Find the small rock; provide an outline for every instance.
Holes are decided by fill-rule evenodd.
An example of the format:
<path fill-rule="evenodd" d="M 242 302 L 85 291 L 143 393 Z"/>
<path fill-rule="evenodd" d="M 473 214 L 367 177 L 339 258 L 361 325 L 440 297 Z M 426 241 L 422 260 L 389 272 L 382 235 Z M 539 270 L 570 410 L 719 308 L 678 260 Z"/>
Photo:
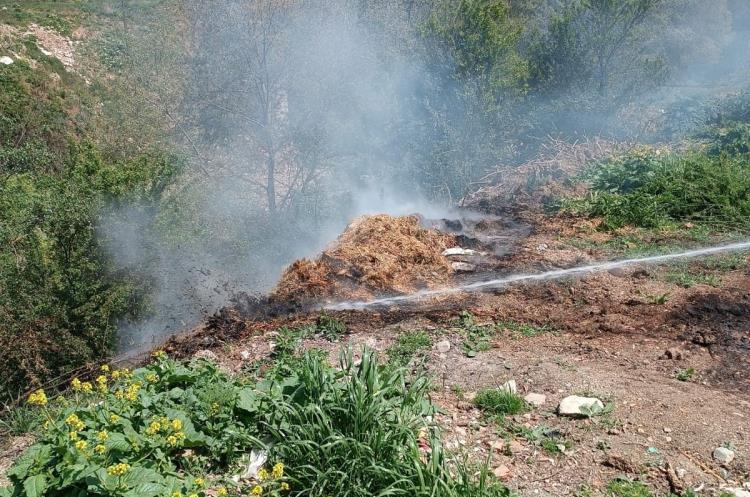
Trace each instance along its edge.
<path fill-rule="evenodd" d="M 537 245 L 536 250 L 539 252 L 543 252 L 547 250 L 548 249 L 548 245 L 544 243 Z"/>
<path fill-rule="evenodd" d="M 6 56 L 2 56 L 1 58 L 0 56 L 0 64 L 6 65 L 10 65 L 14 63 L 14 60 L 10 57 Z"/>
<path fill-rule="evenodd" d="M 512 394 L 516 394 L 517 392 L 517 386 L 516 381 L 511 379 L 503 384 L 500 388 L 500 389 Z"/>
<path fill-rule="evenodd" d="M 714 460 L 715 460 L 721 464 L 728 465 L 733 461 L 735 457 L 735 453 L 730 449 L 723 447 L 717 447 L 713 452 L 713 456 Z"/>
<path fill-rule="evenodd" d="M 684 480 L 687 474 L 687 470 L 683 468 L 678 468 L 676 469 L 676 473 L 677 477 L 681 480 Z"/>
<path fill-rule="evenodd" d="M 446 340 L 442 340 L 444 341 L 441 341 L 436 344 L 436 348 L 438 352 L 443 354 L 447 353 L 450 349 L 451 345 L 450 341 Z"/>
<path fill-rule="evenodd" d="M 204 359 L 209 360 L 214 362 L 218 362 L 218 356 L 212 351 L 207 349 L 203 349 L 196 352 L 193 356 L 194 359 Z"/>
<path fill-rule="evenodd" d="M 597 411 L 603 410 L 604 406 L 600 399 L 594 398 L 590 398 L 573 395 L 563 398 L 558 407 L 558 412 L 561 416 L 578 417 L 585 416 Z"/>
<path fill-rule="evenodd" d="M 509 479 L 511 474 L 511 470 L 506 466 L 502 465 L 495 468 L 493 472 L 496 477 L 501 480 L 505 480 Z"/>
<path fill-rule="evenodd" d="M 461 273 L 462 272 L 473 272 L 477 269 L 475 265 L 463 262 L 454 262 L 450 264 L 454 271 Z"/>
<path fill-rule="evenodd" d="M 242 350 L 240 353 L 242 360 L 246 361 L 250 359 L 251 358 L 251 354 L 250 352 L 246 350 Z"/>
<path fill-rule="evenodd" d="M 542 407 L 546 402 L 546 395 L 542 394 L 534 393 L 530 393 L 523 398 L 527 403 L 532 405 L 536 407 Z"/>
<path fill-rule="evenodd" d="M 666 433 L 671 433 L 671 428 L 665 427 L 664 426 L 663 431 Z"/>

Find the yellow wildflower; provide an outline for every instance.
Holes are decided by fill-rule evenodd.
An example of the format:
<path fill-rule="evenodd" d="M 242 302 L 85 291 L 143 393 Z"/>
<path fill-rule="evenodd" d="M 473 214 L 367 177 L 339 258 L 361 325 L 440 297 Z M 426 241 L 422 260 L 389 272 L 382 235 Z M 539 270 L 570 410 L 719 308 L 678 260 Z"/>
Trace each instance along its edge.
<path fill-rule="evenodd" d="M 171 422 L 171 427 L 174 431 L 178 431 L 182 429 L 183 425 L 182 421 L 179 419 L 173 419 Z"/>
<path fill-rule="evenodd" d="M 93 391 L 93 387 L 91 383 L 89 382 L 84 382 L 82 383 L 81 384 L 81 390 L 85 393 L 89 393 Z"/>
<path fill-rule="evenodd" d="M 193 493 L 188 496 L 190 497 L 197 497 L 199 496 L 195 493 Z"/>
<path fill-rule="evenodd" d="M 176 436 L 172 435 L 171 435 L 167 437 L 167 444 L 170 446 L 175 446 L 178 444 L 178 440 Z"/>
<path fill-rule="evenodd" d="M 182 493 L 180 492 L 174 492 L 172 495 L 172 497 L 182 497 Z"/>
<path fill-rule="evenodd" d="M 288 483 L 286 482 L 282 482 L 280 486 L 280 489 L 283 491 L 288 491 L 289 489 L 290 488 Z"/>
<path fill-rule="evenodd" d="M 157 421 L 152 421 L 146 431 L 147 435 L 153 435 L 157 433 L 161 430 L 161 424 Z"/>
<path fill-rule="evenodd" d="M 152 356 L 156 359 L 163 359 L 167 357 L 167 355 L 165 351 L 161 350 L 157 350 L 152 353 Z"/>
<path fill-rule="evenodd" d="M 112 423 L 116 423 L 119 421 L 120 417 L 116 414 L 110 414 L 109 419 L 110 422 Z"/>
<path fill-rule="evenodd" d="M 98 432 L 97 437 L 98 440 L 101 441 L 106 441 L 108 438 L 108 432 L 105 430 Z"/>
<path fill-rule="evenodd" d="M 99 375 L 96 379 L 96 383 L 99 385 L 106 385 L 108 381 L 108 378 L 104 375 Z"/>
<path fill-rule="evenodd" d="M 262 495 L 263 491 L 262 487 L 258 485 L 255 485 L 251 491 L 251 494 L 255 496 L 259 496 Z"/>
<path fill-rule="evenodd" d="M 111 375 L 112 379 L 115 380 L 119 380 L 121 376 L 121 371 L 117 370 L 114 370 Z"/>
<path fill-rule="evenodd" d="M 260 468 L 257 473 L 257 477 L 259 481 L 264 481 L 268 479 L 269 475 L 268 471 L 264 468 Z"/>
<path fill-rule="evenodd" d="M 184 440 L 186 437 L 184 433 L 182 432 L 175 432 L 174 435 L 178 440 Z"/>
<path fill-rule="evenodd" d="M 83 440 L 80 440 L 75 443 L 75 448 L 82 451 L 86 449 L 88 447 L 88 443 L 87 442 Z"/>
<path fill-rule="evenodd" d="M 102 366 L 101 364 L 100 370 L 104 373 L 106 373 L 110 371 L 110 369 L 109 365 L 105 364 L 103 364 Z"/>
<path fill-rule="evenodd" d="M 67 417 L 65 421 L 66 423 L 67 424 L 71 426 L 75 425 L 79 422 L 79 418 L 76 414 L 72 414 Z"/>
<path fill-rule="evenodd" d="M 74 391 L 78 391 L 81 390 L 82 383 L 81 382 L 78 378 L 74 378 L 71 382 L 71 387 Z"/>
<path fill-rule="evenodd" d="M 111 476 L 121 476 L 126 473 L 130 470 L 130 465 L 126 463 L 118 463 L 107 468 L 107 473 Z"/>
<path fill-rule="evenodd" d="M 29 395 L 28 402 L 31 405 L 45 406 L 48 402 L 45 392 L 40 389 Z"/>
<path fill-rule="evenodd" d="M 115 393 L 114 395 L 116 399 L 121 400 L 124 398 L 125 394 L 123 390 L 122 389 L 118 389 Z"/>
<path fill-rule="evenodd" d="M 78 433 L 74 431 L 72 431 L 69 433 L 69 437 L 70 441 L 75 441 L 79 439 Z"/>
<path fill-rule="evenodd" d="M 102 444 L 97 444 L 94 449 L 95 452 L 99 454 L 102 454 L 106 452 L 106 446 Z"/>
<path fill-rule="evenodd" d="M 50 421 L 48 420 L 44 422 L 43 427 L 46 430 L 48 430 L 50 426 Z"/>
<path fill-rule="evenodd" d="M 144 378 L 150 383 L 155 383 L 157 382 L 159 378 L 157 374 L 155 373 L 150 373 Z"/>
<path fill-rule="evenodd" d="M 204 479 L 199 477 L 194 480 L 194 484 L 199 487 L 203 487 L 205 483 Z"/>
<path fill-rule="evenodd" d="M 227 497 L 228 493 L 226 487 L 222 486 L 223 487 L 219 487 L 216 491 L 217 496 L 220 497 Z"/>
<path fill-rule="evenodd" d="M 282 462 L 278 462 L 273 466 L 272 473 L 273 477 L 276 479 L 283 477 L 284 471 L 284 465 Z"/>

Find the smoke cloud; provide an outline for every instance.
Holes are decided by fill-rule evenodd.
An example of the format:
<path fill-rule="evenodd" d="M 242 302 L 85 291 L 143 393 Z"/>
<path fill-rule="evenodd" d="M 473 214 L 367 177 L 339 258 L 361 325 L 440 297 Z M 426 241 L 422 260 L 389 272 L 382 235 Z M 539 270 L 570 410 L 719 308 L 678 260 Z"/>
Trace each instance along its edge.
<path fill-rule="evenodd" d="M 150 46 L 151 52 L 170 51 L 151 59 L 178 61 L 168 90 L 160 97 L 175 110 L 174 145 L 190 158 L 191 165 L 158 206 L 138 205 L 110 210 L 100 228 L 119 269 L 137 273 L 152 294 L 146 320 L 123 324 L 121 350 L 149 344 L 192 324 L 226 304 L 236 292 L 265 292 L 271 289 L 284 266 L 301 257 L 313 257 L 357 215 L 379 213 L 400 215 L 418 212 L 431 219 L 454 215 L 451 209 L 475 179 L 502 162 L 512 163 L 548 134 L 559 131 L 571 134 L 611 132 L 622 138 L 658 139 L 665 135 L 648 135 L 645 115 L 658 120 L 684 119 L 676 109 L 697 98 L 703 101 L 736 90 L 749 64 L 748 10 L 721 2 L 732 16 L 705 11 L 706 2 L 682 2 L 690 6 L 660 40 L 680 63 L 665 82 L 596 118 L 572 111 L 576 101 L 568 95 L 587 95 L 588 89 L 568 87 L 527 96 L 524 104 L 508 105 L 509 115 L 477 112 L 479 77 L 456 78 L 460 68 L 447 51 L 440 52 L 424 33 L 425 21 L 437 14 L 434 2 L 320 2 L 315 5 L 265 0 L 246 2 L 225 0 L 182 2 L 178 10 L 181 46 Z M 694 39 L 700 15 L 709 20 L 700 43 L 703 55 L 685 49 L 686 37 Z M 542 38 L 551 27 L 541 20 L 535 28 Z M 515 91 L 497 100 L 512 101 Z M 686 130 L 674 125 L 674 136 Z M 528 119 L 550 126 L 525 124 Z M 604 127 L 626 122 L 625 128 Z"/>

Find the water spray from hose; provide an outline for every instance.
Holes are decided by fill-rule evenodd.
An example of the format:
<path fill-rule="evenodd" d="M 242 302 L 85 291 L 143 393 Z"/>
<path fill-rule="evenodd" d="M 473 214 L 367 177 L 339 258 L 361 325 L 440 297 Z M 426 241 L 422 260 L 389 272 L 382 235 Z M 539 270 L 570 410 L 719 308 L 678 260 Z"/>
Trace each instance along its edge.
<path fill-rule="evenodd" d="M 532 274 L 518 274 L 452 287 L 421 291 L 411 294 L 377 299 L 369 301 L 345 301 L 323 307 L 328 310 L 364 310 L 411 302 L 426 298 L 448 295 L 458 293 L 480 291 L 504 287 L 515 283 L 552 280 L 566 277 L 594 272 L 606 271 L 627 266 L 643 264 L 656 264 L 679 259 L 693 258 L 723 253 L 750 250 L 750 241 L 673 253 L 605 262 Z"/>

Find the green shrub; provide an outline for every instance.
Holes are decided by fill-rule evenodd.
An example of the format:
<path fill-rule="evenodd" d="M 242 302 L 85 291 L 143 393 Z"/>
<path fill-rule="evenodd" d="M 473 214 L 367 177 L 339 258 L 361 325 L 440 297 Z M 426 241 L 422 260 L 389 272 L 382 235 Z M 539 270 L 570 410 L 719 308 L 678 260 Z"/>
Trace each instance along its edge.
<path fill-rule="evenodd" d="M 22 455 L 8 473 L 13 486 L 0 490 L 0 496 L 124 495 L 130 497 L 151 497 L 166 495 L 269 495 L 282 495 L 323 497 L 327 495 L 368 497 L 377 495 L 498 497 L 511 495 L 505 487 L 493 481 L 484 469 L 475 478 L 473 468 L 449 459 L 430 420 L 435 409 L 426 398 L 427 382 L 422 376 L 407 383 L 402 369 L 379 365 L 375 353 L 364 351 L 361 361 L 355 365 L 351 351 L 344 351 L 338 370 L 313 354 L 305 354 L 283 379 L 267 377 L 256 380 L 228 377 L 209 361 L 175 362 L 159 352 L 154 363 L 134 371 L 106 369 L 91 383 L 74 379 L 70 396 L 49 401 L 41 390 L 31 395 L 28 402 L 39 405 L 47 421 L 37 443 Z"/>
<path fill-rule="evenodd" d="M 503 388 L 488 389 L 480 390 L 476 395 L 474 399 L 474 404 L 481 410 L 487 414 L 499 416 L 512 415 L 517 414 L 526 410 L 526 403 L 522 397 Z"/>
<path fill-rule="evenodd" d="M 725 155 L 711 156 L 701 152 L 689 152 L 682 154 L 658 154 L 647 149 L 637 151 L 596 166 L 583 177 L 591 183 L 591 191 L 583 197 L 564 202 L 565 208 L 573 213 L 602 218 L 603 229 L 616 229 L 627 225 L 650 228 L 681 222 L 707 223 L 716 231 L 750 231 L 750 168 L 742 157 Z"/>
<path fill-rule="evenodd" d="M 73 146 L 65 176 L 27 172 L 0 176 L 0 400 L 5 401 L 18 395 L 22 389 L 41 384 L 86 362 L 107 355 L 113 343 L 118 319 L 139 315 L 145 304 L 144 287 L 136 285 L 136 281 L 113 271 L 97 232 L 97 224 L 109 205 L 130 199 L 146 201 L 156 200 L 176 170 L 173 161 L 164 156 L 143 156 L 131 161 L 107 164 L 92 145 Z M 13 346 L 21 341 L 25 347 Z"/>

